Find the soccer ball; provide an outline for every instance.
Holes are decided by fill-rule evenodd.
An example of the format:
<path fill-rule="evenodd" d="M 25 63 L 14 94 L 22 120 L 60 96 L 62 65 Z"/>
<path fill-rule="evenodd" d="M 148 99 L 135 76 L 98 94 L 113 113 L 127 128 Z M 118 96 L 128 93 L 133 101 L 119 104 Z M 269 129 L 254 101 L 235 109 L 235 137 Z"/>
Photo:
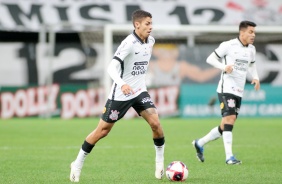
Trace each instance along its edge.
<path fill-rule="evenodd" d="M 189 171 L 188 170 L 188 169 L 184 163 L 180 161 L 174 161 L 172 162 L 168 165 L 168 166 L 166 170 L 166 177 L 171 181 L 185 181 L 187 179 Z"/>

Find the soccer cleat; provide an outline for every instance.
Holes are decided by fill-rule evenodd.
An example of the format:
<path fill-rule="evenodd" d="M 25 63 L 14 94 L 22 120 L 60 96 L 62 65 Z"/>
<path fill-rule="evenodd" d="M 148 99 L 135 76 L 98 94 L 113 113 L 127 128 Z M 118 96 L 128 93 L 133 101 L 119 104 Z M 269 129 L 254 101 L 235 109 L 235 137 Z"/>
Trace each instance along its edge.
<path fill-rule="evenodd" d="M 158 179 L 162 179 L 162 178 L 164 174 L 164 166 L 163 162 L 158 163 L 157 161 L 156 164 L 155 177 Z"/>
<path fill-rule="evenodd" d="M 238 160 L 233 156 L 230 157 L 230 158 L 226 160 L 226 164 L 229 165 L 237 165 L 242 164 L 242 161 Z"/>
<path fill-rule="evenodd" d="M 79 182 L 80 172 L 81 174 L 81 169 L 76 167 L 75 166 L 73 161 L 70 166 L 71 170 L 70 175 L 70 181 L 73 182 Z"/>
<path fill-rule="evenodd" d="M 198 140 L 197 139 L 192 142 L 192 143 L 196 150 L 196 155 L 199 161 L 204 162 L 204 155 L 203 154 L 204 148 L 199 146 L 198 144 Z"/>

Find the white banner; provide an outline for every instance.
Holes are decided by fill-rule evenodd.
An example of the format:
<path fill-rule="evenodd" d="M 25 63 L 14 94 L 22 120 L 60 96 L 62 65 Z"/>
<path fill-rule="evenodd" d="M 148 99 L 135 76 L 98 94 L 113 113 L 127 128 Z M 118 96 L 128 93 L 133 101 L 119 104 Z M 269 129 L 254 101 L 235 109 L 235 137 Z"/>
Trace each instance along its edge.
<path fill-rule="evenodd" d="M 66 0 L 62 1 L 54 0 L 0 0 L 0 29 L 5 30 L 13 30 L 17 29 L 29 31 L 38 31 L 42 25 L 56 25 L 64 22 L 68 22 L 72 24 L 82 24 L 103 25 L 108 23 L 115 24 L 126 24 L 131 22 L 131 15 L 134 10 L 139 9 L 143 9 L 152 13 L 154 25 L 163 24 L 178 25 L 180 24 L 185 25 L 189 24 L 196 25 L 219 24 L 224 25 L 236 25 L 241 21 L 247 19 L 255 22 L 259 25 L 282 25 L 282 0 L 218 0 L 214 1 L 198 0 L 145 0 L 82 0 Z"/>

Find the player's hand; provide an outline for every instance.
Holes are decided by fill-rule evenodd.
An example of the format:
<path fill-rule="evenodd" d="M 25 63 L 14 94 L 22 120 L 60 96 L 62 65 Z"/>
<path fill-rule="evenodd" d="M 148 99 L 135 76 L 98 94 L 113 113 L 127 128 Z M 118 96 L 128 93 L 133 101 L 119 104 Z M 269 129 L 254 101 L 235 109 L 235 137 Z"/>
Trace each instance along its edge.
<path fill-rule="evenodd" d="M 225 72 L 229 74 L 232 73 L 233 69 L 233 65 L 226 65 L 225 70 Z"/>
<path fill-rule="evenodd" d="M 128 96 L 129 95 L 134 94 L 134 92 L 132 88 L 127 84 L 124 84 L 121 88 L 122 91 L 124 95 Z"/>
<path fill-rule="evenodd" d="M 260 84 L 259 80 L 255 79 L 253 79 L 251 83 L 252 84 L 254 84 L 254 88 L 255 90 L 259 90 L 260 88 Z"/>

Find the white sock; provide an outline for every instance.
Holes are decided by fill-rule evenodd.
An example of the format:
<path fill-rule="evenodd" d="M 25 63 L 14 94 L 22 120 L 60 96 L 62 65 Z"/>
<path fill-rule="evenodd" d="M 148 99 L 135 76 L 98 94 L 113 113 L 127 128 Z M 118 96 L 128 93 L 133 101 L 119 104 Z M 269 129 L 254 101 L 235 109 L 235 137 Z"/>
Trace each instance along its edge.
<path fill-rule="evenodd" d="M 223 131 L 223 135 L 222 133 L 224 145 L 226 157 L 226 160 L 230 158 L 232 155 L 233 157 L 232 148 L 232 142 L 233 138 L 232 133 L 231 131 Z"/>
<path fill-rule="evenodd" d="M 221 135 L 218 129 L 218 125 L 217 127 L 213 128 L 208 134 L 198 140 L 198 145 L 202 147 L 203 146 L 207 143 L 211 141 L 215 140 L 221 137 Z"/>
<path fill-rule="evenodd" d="M 164 161 L 164 152 L 165 144 L 161 146 L 159 146 L 153 145 L 155 146 L 156 156 L 156 160 L 154 160 L 158 163 L 163 163 Z"/>
<path fill-rule="evenodd" d="M 74 164 L 76 167 L 81 169 L 83 167 L 84 161 L 86 157 L 86 156 L 89 154 L 81 149 L 80 150 L 75 161 L 74 160 Z"/>

